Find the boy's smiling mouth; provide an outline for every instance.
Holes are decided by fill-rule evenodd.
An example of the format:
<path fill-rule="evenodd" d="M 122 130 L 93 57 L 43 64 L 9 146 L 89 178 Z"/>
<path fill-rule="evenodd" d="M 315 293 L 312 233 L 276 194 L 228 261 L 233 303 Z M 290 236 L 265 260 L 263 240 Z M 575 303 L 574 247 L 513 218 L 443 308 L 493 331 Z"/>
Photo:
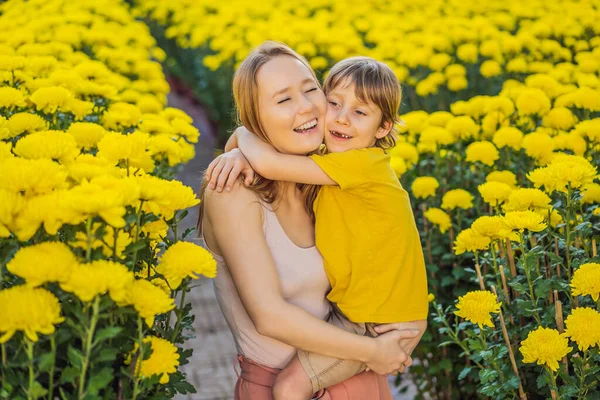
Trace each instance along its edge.
<path fill-rule="evenodd" d="M 329 131 L 331 135 L 331 136 L 339 140 L 347 140 L 352 138 L 352 137 L 343 133 L 336 131 L 331 130 Z"/>

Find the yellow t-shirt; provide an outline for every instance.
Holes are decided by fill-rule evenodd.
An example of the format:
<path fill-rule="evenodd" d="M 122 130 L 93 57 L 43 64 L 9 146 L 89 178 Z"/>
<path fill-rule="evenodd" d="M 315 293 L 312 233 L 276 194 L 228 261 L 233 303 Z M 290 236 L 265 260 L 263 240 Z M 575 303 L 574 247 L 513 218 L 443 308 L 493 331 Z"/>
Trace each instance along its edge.
<path fill-rule="evenodd" d="M 326 273 L 333 288 L 327 297 L 332 302 L 336 303 L 343 313 L 353 322 L 390 323 L 426 319 L 428 308 L 426 272 L 421 244 L 408 194 L 402 187 L 390 165 L 390 157 L 380 148 L 368 148 L 336 153 L 310 156 L 326 174 L 340 186 L 322 186 L 314 204 L 316 219 L 316 244 L 323 256 Z"/>

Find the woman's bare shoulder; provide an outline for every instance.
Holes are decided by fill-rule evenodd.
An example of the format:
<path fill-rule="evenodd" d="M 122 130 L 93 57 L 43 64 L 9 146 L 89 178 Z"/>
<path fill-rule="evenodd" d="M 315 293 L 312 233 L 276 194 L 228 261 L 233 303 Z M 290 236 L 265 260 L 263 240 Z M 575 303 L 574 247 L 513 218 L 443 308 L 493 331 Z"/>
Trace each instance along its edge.
<path fill-rule="evenodd" d="M 260 211 L 259 195 L 254 191 L 246 187 L 238 181 L 233 186 L 230 191 L 225 191 L 219 192 L 207 188 L 204 194 L 204 205 L 209 214 L 211 211 L 220 212 L 246 212 L 250 209 L 255 209 Z"/>

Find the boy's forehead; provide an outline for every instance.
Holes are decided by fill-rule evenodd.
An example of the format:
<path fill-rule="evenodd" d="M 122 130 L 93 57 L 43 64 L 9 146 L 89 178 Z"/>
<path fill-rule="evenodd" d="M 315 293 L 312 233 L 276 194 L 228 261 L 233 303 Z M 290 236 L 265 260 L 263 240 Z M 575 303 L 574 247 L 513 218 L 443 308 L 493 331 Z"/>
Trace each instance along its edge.
<path fill-rule="evenodd" d="M 337 82 L 335 86 L 329 88 L 329 92 L 325 94 L 327 95 L 346 94 L 350 94 L 354 97 L 361 103 L 369 105 L 367 104 L 373 103 L 366 92 L 360 93 L 355 83 L 348 77 L 347 77 Z"/>

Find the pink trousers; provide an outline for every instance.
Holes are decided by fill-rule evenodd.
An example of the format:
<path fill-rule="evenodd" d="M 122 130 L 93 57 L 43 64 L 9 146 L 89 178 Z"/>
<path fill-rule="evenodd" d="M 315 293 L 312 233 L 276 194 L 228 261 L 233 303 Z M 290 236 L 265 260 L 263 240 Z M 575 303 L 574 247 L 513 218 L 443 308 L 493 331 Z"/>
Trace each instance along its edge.
<path fill-rule="evenodd" d="M 319 399 L 324 400 L 392 400 L 391 392 L 386 378 L 371 371 L 367 372 L 363 372 L 345 381 L 326 389 L 325 394 Z M 263 366 L 238 354 L 238 360 L 241 370 L 235 388 L 235 400 L 273 400 L 271 389 L 280 370 Z"/>

